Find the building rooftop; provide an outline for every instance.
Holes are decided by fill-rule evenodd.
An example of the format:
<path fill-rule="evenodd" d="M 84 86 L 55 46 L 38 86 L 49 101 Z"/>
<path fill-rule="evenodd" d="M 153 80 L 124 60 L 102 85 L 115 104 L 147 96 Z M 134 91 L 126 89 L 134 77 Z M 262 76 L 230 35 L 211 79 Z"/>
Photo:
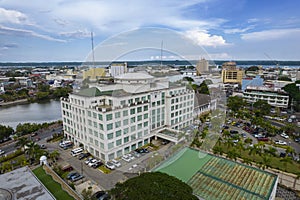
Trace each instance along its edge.
<path fill-rule="evenodd" d="M 126 73 L 115 77 L 115 79 L 130 80 L 138 80 L 153 79 L 154 77 L 148 74 L 139 72 L 136 72 L 132 73 Z"/>
<path fill-rule="evenodd" d="M 0 199 L 11 200 L 20 199 L 45 200 L 51 200 L 55 199 L 48 191 L 39 181 L 34 175 L 28 167 L 23 167 L 18 169 L 17 169 L 7 173 L 0 175 L 0 182 L 2 183 L 0 186 Z"/>
<path fill-rule="evenodd" d="M 99 89 L 95 87 L 90 88 L 84 89 L 83 89 L 76 93 L 78 95 L 88 97 L 92 97 L 101 96 L 101 93 Z"/>

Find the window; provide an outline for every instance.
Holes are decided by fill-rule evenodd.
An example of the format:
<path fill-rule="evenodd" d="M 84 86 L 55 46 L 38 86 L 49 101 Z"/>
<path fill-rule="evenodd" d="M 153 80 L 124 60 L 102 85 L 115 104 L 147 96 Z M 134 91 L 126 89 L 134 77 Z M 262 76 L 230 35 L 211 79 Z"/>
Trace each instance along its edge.
<path fill-rule="evenodd" d="M 112 149 L 114 146 L 114 142 L 110 142 L 112 143 L 108 143 L 108 149 Z"/>
<path fill-rule="evenodd" d="M 119 122 L 115 122 L 115 128 L 117 128 L 121 126 L 121 121 L 117 121 Z"/>
<path fill-rule="evenodd" d="M 103 124 L 100 124 L 99 122 L 99 129 L 102 130 L 103 130 Z"/>
<path fill-rule="evenodd" d="M 124 143 L 130 142 L 129 141 L 129 136 L 124 138 Z"/>
<path fill-rule="evenodd" d="M 111 123 L 109 124 L 107 124 L 107 130 L 112 130 L 113 128 L 113 124 Z"/>
<path fill-rule="evenodd" d="M 145 114 L 144 115 L 144 119 L 148 119 L 148 113 L 147 113 Z"/>
<path fill-rule="evenodd" d="M 137 109 L 137 113 L 143 112 L 142 111 L 142 107 L 138 107 Z"/>
<path fill-rule="evenodd" d="M 133 109 L 130 109 L 130 113 L 131 115 L 135 114 L 135 108 L 131 108 Z"/>
<path fill-rule="evenodd" d="M 144 111 L 148 111 L 148 106 L 146 104 L 144 107 Z"/>
<path fill-rule="evenodd" d="M 113 139 L 113 133 L 109 133 L 108 135 L 107 133 L 107 138 L 109 139 Z"/>
<path fill-rule="evenodd" d="M 116 112 L 115 114 L 115 118 L 120 118 L 120 112 Z"/>
<path fill-rule="evenodd" d="M 131 126 L 131 132 L 134 132 L 136 129 L 135 125 L 133 126 Z"/>
<path fill-rule="evenodd" d="M 136 139 L 136 134 L 132 134 L 131 137 L 131 141 Z"/>
<path fill-rule="evenodd" d="M 138 130 L 142 129 L 142 123 L 141 123 L 139 124 L 138 125 Z"/>
<path fill-rule="evenodd" d="M 125 105 L 126 104 L 125 100 L 123 100 L 119 103 L 122 105 Z"/>
<path fill-rule="evenodd" d="M 100 139 L 102 139 L 103 141 L 104 137 L 104 136 L 101 132 L 100 135 Z"/>
<path fill-rule="evenodd" d="M 123 122 L 124 127 L 125 126 L 128 125 L 128 119 L 124 119 Z"/>
<path fill-rule="evenodd" d="M 120 139 L 116 141 L 116 146 L 120 146 L 122 143 L 122 139 Z"/>
<path fill-rule="evenodd" d="M 117 130 L 119 131 L 116 131 L 116 137 L 122 136 L 121 135 L 121 130 Z"/>
<path fill-rule="evenodd" d="M 124 110 L 123 113 L 124 118 L 126 116 L 128 116 L 128 110 Z"/>
<path fill-rule="evenodd" d="M 108 114 L 107 113 L 106 118 L 107 121 L 112 120 L 112 114 Z"/>
<path fill-rule="evenodd" d="M 91 111 L 88 111 L 88 116 L 91 117 Z"/>
<path fill-rule="evenodd" d="M 148 127 L 148 121 L 147 121 L 145 122 L 144 123 L 144 127 Z"/>
<path fill-rule="evenodd" d="M 97 115 L 94 111 L 93 114 L 93 118 L 95 118 L 96 120 L 97 116 Z"/>
<path fill-rule="evenodd" d="M 138 121 L 141 121 L 142 119 L 142 115 L 139 115 L 137 118 Z"/>
<path fill-rule="evenodd" d="M 123 131 L 124 135 L 128 133 L 129 132 L 129 128 L 127 128 L 123 129 Z"/>
<path fill-rule="evenodd" d="M 130 121 L 132 122 L 130 123 L 134 123 L 135 121 L 135 117 L 132 117 Z"/>

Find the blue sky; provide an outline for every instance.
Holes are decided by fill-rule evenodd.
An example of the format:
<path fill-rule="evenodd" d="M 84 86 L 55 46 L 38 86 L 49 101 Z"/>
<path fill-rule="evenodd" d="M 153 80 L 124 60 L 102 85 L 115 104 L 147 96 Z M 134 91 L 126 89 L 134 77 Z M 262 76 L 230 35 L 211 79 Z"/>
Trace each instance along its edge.
<path fill-rule="evenodd" d="M 0 0 L 0 62 L 82 61 L 90 58 L 91 43 L 90 38 L 90 31 L 94 32 L 94 43 L 99 50 L 96 56 L 96 60 L 109 60 L 118 57 L 126 59 L 123 54 L 133 49 L 153 47 L 160 49 L 162 39 L 164 48 L 172 47 L 170 51 L 174 51 L 185 59 L 198 59 L 202 57 L 220 60 L 300 60 L 300 14 L 299 10 L 300 1 L 296 0 L 194 0 L 187 1 L 177 0 L 152 1 L 144 0 L 117 1 L 113 0 L 108 1 L 80 0 L 53 0 L 49 1 L 33 0 L 28 1 L 14 0 Z M 127 59 L 158 59 L 159 51 L 147 51 L 143 53 L 131 54 Z M 177 34 L 189 40 L 191 45 L 185 44 L 185 39 L 178 39 Z M 165 59 L 179 58 L 178 57 L 165 53 Z M 174 37 L 168 37 L 166 33 L 174 32 Z M 155 31 L 155 27 L 159 30 L 166 29 L 164 33 Z M 204 51 L 198 50 L 189 46 L 197 46 Z"/>

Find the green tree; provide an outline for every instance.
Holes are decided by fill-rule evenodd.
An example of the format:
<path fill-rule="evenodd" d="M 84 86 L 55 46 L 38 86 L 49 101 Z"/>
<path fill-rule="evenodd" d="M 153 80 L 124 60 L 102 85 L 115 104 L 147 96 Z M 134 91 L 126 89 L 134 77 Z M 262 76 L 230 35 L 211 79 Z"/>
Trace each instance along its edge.
<path fill-rule="evenodd" d="M 183 200 L 181 199 L 190 200 L 194 200 L 199 199 L 191 193 L 193 192 L 191 187 L 185 183 L 181 181 L 176 178 L 160 172 L 150 172 L 148 173 L 144 173 L 137 177 L 129 179 L 123 183 L 117 183 L 115 187 L 109 191 L 109 192 L 113 199 L 120 200 L 124 200 L 128 199 L 129 200 L 133 199 L 138 200 L 151 200 L 155 199 L 174 200 Z"/>
<path fill-rule="evenodd" d="M 18 147 L 22 148 L 20 149 L 23 150 L 24 150 L 24 148 L 30 141 L 25 137 L 20 137 L 17 142 L 15 146 Z"/>
<path fill-rule="evenodd" d="M 235 113 L 246 105 L 246 102 L 242 99 L 244 98 L 236 96 L 232 96 L 228 98 L 227 104 L 228 108 L 234 112 Z"/>
<path fill-rule="evenodd" d="M 288 76 L 284 75 L 281 76 L 280 77 L 279 75 L 278 80 L 285 81 L 292 81 Z"/>
<path fill-rule="evenodd" d="M 280 158 L 280 162 L 282 162 L 284 166 L 285 171 L 287 171 L 287 166 L 290 162 L 291 165 L 292 161 L 291 157 L 287 156 L 285 157 L 281 159 Z"/>
<path fill-rule="evenodd" d="M 84 200 L 91 200 L 92 194 L 92 189 L 88 188 L 90 189 L 86 189 L 86 188 L 81 192 L 83 193 L 81 193 Z"/>
<path fill-rule="evenodd" d="M 300 81 L 299 80 L 294 83 L 286 85 L 283 89 L 285 91 L 289 94 L 290 98 L 290 102 L 289 103 L 290 105 L 293 100 L 293 106 L 292 104 L 293 108 L 297 111 L 300 111 L 300 91 L 299 86 L 298 88 L 296 84 L 300 84 Z"/>
<path fill-rule="evenodd" d="M 261 100 L 260 99 L 253 104 L 254 112 L 255 112 L 257 116 L 261 116 L 269 114 L 271 109 L 271 105 L 268 104 L 267 101 Z"/>
<path fill-rule="evenodd" d="M 0 126 L 0 140 L 2 140 L 9 137 L 14 131 L 12 127 L 1 125 Z"/>

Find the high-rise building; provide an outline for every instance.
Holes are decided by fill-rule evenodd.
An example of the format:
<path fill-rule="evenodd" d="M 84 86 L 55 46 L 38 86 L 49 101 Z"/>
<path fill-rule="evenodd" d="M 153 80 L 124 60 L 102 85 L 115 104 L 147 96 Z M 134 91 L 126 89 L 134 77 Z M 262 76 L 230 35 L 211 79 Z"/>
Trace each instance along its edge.
<path fill-rule="evenodd" d="M 236 68 L 236 63 L 234 62 L 226 62 L 222 64 L 222 73 L 221 78 L 222 76 L 222 82 L 225 83 L 237 83 L 241 85 L 242 84 L 242 80 L 244 75 L 244 71 Z"/>
<path fill-rule="evenodd" d="M 204 72 L 208 72 L 209 70 L 209 64 L 207 60 L 203 58 L 200 60 L 199 61 L 196 66 L 197 75 L 199 76 L 200 75 Z"/>
<path fill-rule="evenodd" d="M 142 146 L 149 143 L 151 138 L 158 137 L 163 137 L 160 133 L 163 129 L 174 130 L 179 130 L 192 124 L 194 101 L 194 92 L 179 84 L 169 83 L 168 79 L 164 78 L 155 78 L 147 74 L 141 73 L 128 73 L 115 77 L 114 84 L 104 85 L 97 85 L 69 95 L 69 97 L 61 99 L 63 126 L 65 137 L 74 142 L 75 145 L 83 145 L 83 147 L 95 156 L 106 161 L 121 156 Z M 170 135 L 165 136 L 176 143 L 177 137 Z"/>

